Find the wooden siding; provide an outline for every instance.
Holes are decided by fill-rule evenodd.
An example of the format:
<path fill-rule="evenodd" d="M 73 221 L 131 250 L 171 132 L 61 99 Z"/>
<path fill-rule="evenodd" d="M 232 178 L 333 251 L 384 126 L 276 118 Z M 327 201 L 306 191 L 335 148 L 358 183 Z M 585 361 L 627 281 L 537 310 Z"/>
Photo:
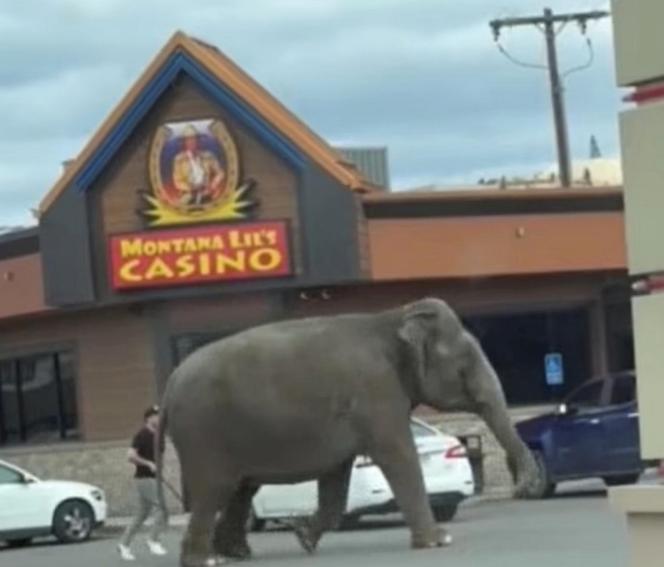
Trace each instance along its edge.
<path fill-rule="evenodd" d="M 234 332 L 249 326 L 268 321 L 272 318 L 273 312 L 268 296 L 264 294 L 236 294 L 222 297 L 170 301 L 165 307 L 170 334 L 175 335 L 183 333 L 200 332 Z"/>
<path fill-rule="evenodd" d="M 250 197 L 258 201 L 255 219 L 286 219 L 291 223 L 292 251 L 296 273 L 301 271 L 300 227 L 298 209 L 296 175 L 282 161 L 263 146 L 242 126 L 237 123 L 227 112 L 204 96 L 190 79 L 180 78 L 159 102 L 117 155 L 113 163 L 103 174 L 92 189 L 92 201 L 95 212 L 96 226 L 95 241 L 96 271 L 102 286 L 107 286 L 107 239 L 110 234 L 143 230 L 147 227 L 136 211 L 144 208 L 139 192 L 151 190 L 148 171 L 149 148 L 154 134 L 159 126 L 167 122 L 213 118 L 222 120 L 228 127 L 237 145 L 241 171 L 240 182 L 251 178 L 257 182 Z"/>
<path fill-rule="evenodd" d="M 80 426 L 85 440 L 93 441 L 128 438 L 142 421 L 142 413 L 147 405 L 155 402 L 155 386 L 153 352 L 151 345 L 149 319 L 141 313 L 124 308 L 72 314 L 54 314 L 36 319 L 1 323 L 0 328 L 0 357 L 10 357 L 49 351 L 63 346 L 74 348 L 77 359 L 77 383 Z"/>
<path fill-rule="evenodd" d="M 0 320 L 6 318 L 30 315 L 44 312 L 51 309 L 45 304 L 41 261 L 39 253 L 0 260 Z"/>
<path fill-rule="evenodd" d="M 625 269 L 626 256 L 623 213 L 606 212 L 547 215 L 515 215 L 475 217 L 402 219 L 369 219 L 370 248 L 373 280 L 478 277 Z"/>
<path fill-rule="evenodd" d="M 329 299 L 325 300 L 315 296 L 311 299 L 294 298 L 289 316 L 298 317 L 355 312 L 372 312 L 396 307 L 426 297 L 437 297 L 445 300 L 462 315 L 481 315 L 526 312 L 591 304 L 600 297 L 603 284 L 625 276 L 623 271 L 612 273 L 591 273 L 564 275 L 517 276 L 497 278 L 479 278 L 459 280 L 426 280 L 407 282 L 385 282 L 328 289 Z"/>

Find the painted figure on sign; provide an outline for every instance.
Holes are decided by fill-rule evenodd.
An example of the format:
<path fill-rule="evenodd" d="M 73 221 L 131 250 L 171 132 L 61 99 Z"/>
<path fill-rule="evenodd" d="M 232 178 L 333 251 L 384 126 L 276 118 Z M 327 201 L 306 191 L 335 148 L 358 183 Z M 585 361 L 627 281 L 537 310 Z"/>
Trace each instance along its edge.
<path fill-rule="evenodd" d="M 229 129 L 222 121 L 212 118 L 172 122 L 161 125 L 157 130 L 151 144 L 148 159 L 151 192 L 141 192 L 148 207 L 141 212 L 148 220 L 149 226 L 160 226 L 210 221 L 219 221 L 246 218 L 249 213 L 244 211 L 255 203 L 248 198 L 248 193 L 255 182 L 251 179 L 240 180 L 240 164 L 237 147 Z"/>
<path fill-rule="evenodd" d="M 180 195 L 180 204 L 188 206 L 199 206 L 209 201 L 213 195 L 218 193 L 225 178 L 225 173 L 218 160 L 212 152 L 199 147 L 197 131 L 189 124 L 184 130 L 182 138 L 183 148 L 174 158 L 173 167 L 173 182 Z"/>

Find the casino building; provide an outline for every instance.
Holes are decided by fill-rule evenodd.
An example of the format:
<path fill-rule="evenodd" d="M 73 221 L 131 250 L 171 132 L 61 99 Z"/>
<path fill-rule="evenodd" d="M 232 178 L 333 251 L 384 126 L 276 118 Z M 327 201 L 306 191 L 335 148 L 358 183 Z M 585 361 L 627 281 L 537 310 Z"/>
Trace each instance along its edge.
<path fill-rule="evenodd" d="M 312 315 L 388 308 L 429 294 L 447 299 L 479 337 L 500 375 L 514 411 L 552 402 L 587 378 L 632 366 L 631 327 L 621 188 L 593 188 L 392 193 L 382 188 L 311 130 L 216 48 L 179 32 L 169 40 L 40 202 L 38 226 L 0 236 L 0 455 L 30 467 L 37 473 L 104 481 L 119 501 L 121 490 L 112 478 L 126 476 L 121 452 L 147 404 L 155 402 L 172 367 L 194 349 L 211 340 L 263 322 Z M 562 354 L 564 378 L 561 384 L 547 384 L 543 360 L 550 353 Z"/>

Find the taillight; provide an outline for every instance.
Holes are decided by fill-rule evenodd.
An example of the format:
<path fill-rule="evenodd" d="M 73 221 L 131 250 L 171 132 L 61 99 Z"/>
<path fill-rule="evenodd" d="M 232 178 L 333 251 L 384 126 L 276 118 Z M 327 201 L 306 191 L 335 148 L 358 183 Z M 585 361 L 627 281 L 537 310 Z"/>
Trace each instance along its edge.
<path fill-rule="evenodd" d="M 468 455 L 466 449 L 462 444 L 456 445 L 449 448 L 445 453 L 445 458 L 451 459 L 458 458 L 464 458 Z"/>

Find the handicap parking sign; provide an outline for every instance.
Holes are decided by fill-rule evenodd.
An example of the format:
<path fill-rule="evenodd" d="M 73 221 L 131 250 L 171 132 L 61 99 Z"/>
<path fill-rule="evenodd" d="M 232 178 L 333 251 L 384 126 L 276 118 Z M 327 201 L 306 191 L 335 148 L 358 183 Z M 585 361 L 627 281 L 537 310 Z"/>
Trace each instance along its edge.
<path fill-rule="evenodd" d="M 563 384 L 564 380 L 563 363 L 563 358 L 561 353 L 550 353 L 545 356 L 545 372 L 547 384 L 552 386 Z"/>

